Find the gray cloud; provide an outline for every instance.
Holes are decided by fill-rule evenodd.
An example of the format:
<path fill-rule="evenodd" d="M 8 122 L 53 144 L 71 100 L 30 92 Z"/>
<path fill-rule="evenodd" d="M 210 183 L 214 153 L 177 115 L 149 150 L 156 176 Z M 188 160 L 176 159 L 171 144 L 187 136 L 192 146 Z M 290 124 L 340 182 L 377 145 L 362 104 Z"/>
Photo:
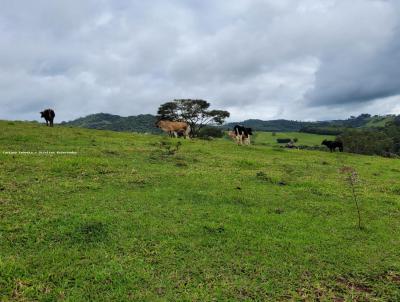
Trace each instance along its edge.
<path fill-rule="evenodd" d="M 398 67 L 400 63 L 400 28 L 396 28 L 390 34 L 386 42 L 378 45 L 371 44 L 367 44 L 356 51 L 340 51 L 321 60 L 321 65 L 316 75 L 315 87 L 306 94 L 306 98 L 310 100 L 312 104 L 319 105 L 331 105 L 331 106 L 355 104 L 361 105 L 364 103 L 400 94 L 400 70 Z"/>
<path fill-rule="evenodd" d="M 12 1 L 0 0 L 0 118 L 38 119 L 38 111 L 46 107 L 55 107 L 58 120 L 66 120 L 101 111 L 124 115 L 155 112 L 159 104 L 174 98 L 205 98 L 218 108 L 224 108 L 232 112 L 232 119 L 257 118 L 283 118 L 306 119 L 337 118 L 368 111 L 372 113 L 399 113 L 400 73 L 396 67 L 400 63 L 399 6 L 395 1 L 353 0 L 233 0 L 228 2 L 220 0 L 165 1 L 91 0 L 77 2 L 64 0 Z"/>

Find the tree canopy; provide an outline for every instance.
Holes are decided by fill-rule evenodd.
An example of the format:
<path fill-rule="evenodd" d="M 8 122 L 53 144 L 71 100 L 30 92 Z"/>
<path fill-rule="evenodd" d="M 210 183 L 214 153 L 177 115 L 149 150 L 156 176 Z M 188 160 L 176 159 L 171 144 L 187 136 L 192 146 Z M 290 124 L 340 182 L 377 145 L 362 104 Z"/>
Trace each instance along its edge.
<path fill-rule="evenodd" d="M 200 129 L 209 124 L 220 125 L 224 123 L 225 119 L 231 115 L 228 111 L 220 110 L 209 110 L 210 105 L 207 101 L 199 99 L 175 99 L 175 100 L 162 104 L 159 108 L 157 114 L 158 119 L 174 121 L 184 121 L 188 123 L 191 127 L 192 135 L 196 136 L 198 134 Z"/>

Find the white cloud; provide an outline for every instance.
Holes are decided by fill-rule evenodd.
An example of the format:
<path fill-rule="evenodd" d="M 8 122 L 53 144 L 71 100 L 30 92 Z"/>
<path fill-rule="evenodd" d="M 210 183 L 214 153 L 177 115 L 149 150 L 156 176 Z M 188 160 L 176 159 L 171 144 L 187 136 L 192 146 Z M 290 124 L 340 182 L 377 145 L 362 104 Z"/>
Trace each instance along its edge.
<path fill-rule="evenodd" d="M 54 107 L 58 120 L 68 120 L 91 113 L 100 112 L 128 115 L 155 113 L 159 104 L 174 98 L 203 98 L 211 101 L 215 108 L 223 108 L 231 111 L 233 121 L 248 118 L 275 118 L 316 119 L 346 117 L 351 113 L 399 113 L 400 75 L 395 67 L 400 63 L 399 22 L 399 6 L 395 1 L 359 0 L 350 1 L 340 0 L 242 0 L 142 1 L 110 0 L 73 2 L 64 0 L 10 1 L 0 0 L 0 106 L 0 118 L 25 119 L 38 119 L 37 112 L 46 107 Z"/>

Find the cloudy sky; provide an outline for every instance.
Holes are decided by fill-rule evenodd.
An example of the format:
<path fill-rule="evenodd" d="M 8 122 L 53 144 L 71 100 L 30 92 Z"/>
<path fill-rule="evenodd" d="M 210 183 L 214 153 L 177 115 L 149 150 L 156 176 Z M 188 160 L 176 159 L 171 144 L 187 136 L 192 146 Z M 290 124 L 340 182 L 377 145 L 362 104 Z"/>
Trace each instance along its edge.
<path fill-rule="evenodd" d="M 400 113 L 400 0 L 167 0 L 34 0 L 0 0 L 0 119 L 38 119 L 38 111 L 50 107 L 55 109 L 58 121 L 69 120 L 92 113 L 105 112 L 127 116 L 145 113 L 155 113 L 160 104 L 175 98 L 201 98 L 210 101 L 215 109 L 225 109 L 231 112 L 233 121 L 251 118 L 269 119 L 286 118 L 301 120 L 316 120 L 346 117 L 365 112 L 373 114 Z"/>

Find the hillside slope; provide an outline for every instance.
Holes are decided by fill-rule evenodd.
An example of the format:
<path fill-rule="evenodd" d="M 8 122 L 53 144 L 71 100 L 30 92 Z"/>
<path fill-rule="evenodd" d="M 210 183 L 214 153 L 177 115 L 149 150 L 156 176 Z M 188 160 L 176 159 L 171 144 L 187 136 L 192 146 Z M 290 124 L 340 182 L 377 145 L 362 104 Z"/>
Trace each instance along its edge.
<path fill-rule="evenodd" d="M 153 133 L 162 133 L 159 129 L 155 127 L 156 117 L 150 114 L 133 116 L 123 117 L 116 115 L 109 114 L 105 113 L 97 113 L 99 114 L 94 114 L 71 121 L 67 122 L 64 122 L 60 125 L 67 126 L 74 126 L 93 129 L 118 131 L 133 132 L 146 133 L 144 132 Z"/>
<path fill-rule="evenodd" d="M 362 115 L 344 120 L 321 121 L 315 122 L 295 121 L 282 119 L 265 121 L 257 119 L 252 119 L 239 122 L 228 123 L 222 126 L 225 129 L 231 129 L 237 124 L 242 124 L 257 131 L 296 132 L 304 130 L 304 132 L 317 133 L 326 132 L 323 134 L 339 134 L 345 127 L 358 128 L 383 127 L 387 121 L 393 120 L 393 116 L 371 116 L 367 114 Z M 158 134 L 162 131 L 155 127 L 156 116 L 149 114 L 125 117 L 104 113 L 98 113 L 67 122 L 62 122 L 61 125 L 66 126 L 74 126 L 92 129 L 108 130 L 145 133 L 154 133 Z"/>
<path fill-rule="evenodd" d="M 0 122 L 0 300 L 137 301 L 167 300 L 172 301 L 299 300 L 400 301 L 400 166 L 397 160 L 341 153 L 292 150 L 259 145 L 241 147 L 226 139 L 208 141 L 171 139 L 156 135 L 144 135 L 63 127 L 50 128 L 32 123 Z M 344 166 L 356 169 L 359 181 L 355 188 L 360 205 L 363 229 L 357 229 L 357 212 L 344 176 L 339 172 Z"/>
<path fill-rule="evenodd" d="M 242 124 L 255 130 L 259 131 L 292 132 L 296 132 L 300 131 L 305 132 L 314 133 L 337 134 L 342 132 L 346 128 L 372 128 L 383 127 L 388 122 L 393 120 L 394 116 L 390 115 L 386 116 L 372 116 L 368 114 L 362 114 L 357 117 L 352 117 L 342 120 L 319 121 L 311 122 L 287 120 L 282 119 L 265 121 L 257 119 L 252 119 L 241 122 L 228 123 L 223 127 L 230 128 L 237 124 Z"/>

